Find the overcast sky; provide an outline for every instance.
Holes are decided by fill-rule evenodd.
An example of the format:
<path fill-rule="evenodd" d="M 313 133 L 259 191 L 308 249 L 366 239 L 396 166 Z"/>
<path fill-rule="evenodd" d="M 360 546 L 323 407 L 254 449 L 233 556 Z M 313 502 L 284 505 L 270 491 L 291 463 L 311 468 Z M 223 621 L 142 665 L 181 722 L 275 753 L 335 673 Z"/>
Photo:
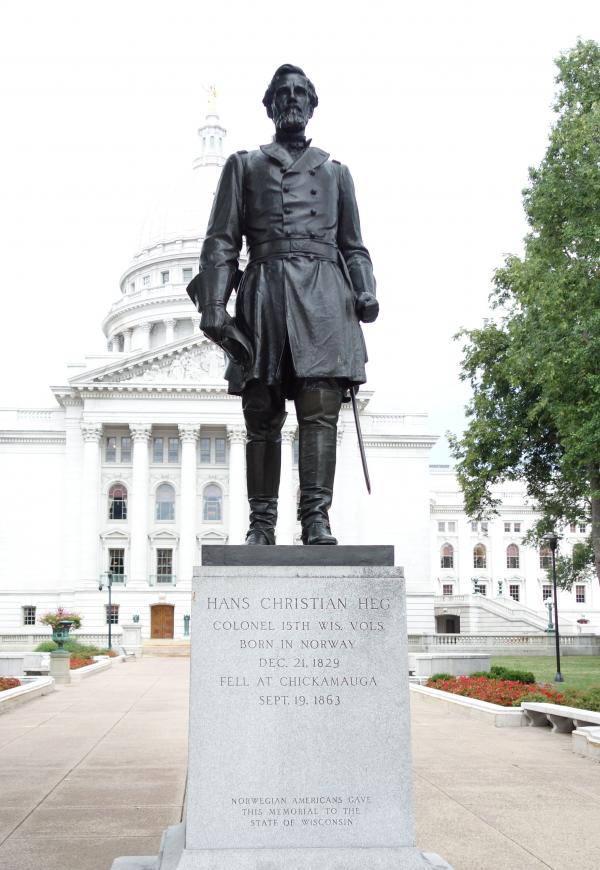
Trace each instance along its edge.
<path fill-rule="evenodd" d="M 542 159 L 551 122 L 556 56 L 582 38 L 600 39 L 600 4 L 594 0 L 504 0 L 500 2 L 247 2 L 68 2 L 3 3 L 0 15 L 0 231 L 3 283 L 0 407 L 50 407 L 55 403 L 47 385 L 65 383 L 67 365 L 106 347 L 100 323 L 119 293 L 119 279 L 136 250 L 145 216 L 154 208 L 173 177 L 186 170 L 197 151 L 196 131 L 205 116 L 207 84 L 218 87 L 220 116 L 228 131 L 228 149 L 255 148 L 273 135 L 260 100 L 275 68 L 286 61 L 303 66 L 317 87 L 320 104 L 307 131 L 315 143 L 352 168 L 366 241 L 374 262 L 382 314 L 377 323 L 364 328 L 371 358 L 368 387 L 376 391 L 373 407 L 383 410 L 424 410 L 430 413 L 429 431 L 435 434 L 460 430 L 467 391 L 459 382 L 460 347 L 451 337 L 462 326 L 477 326 L 486 314 L 492 274 L 507 252 L 520 253 L 526 228 L 520 199 L 529 167 Z M 442 438 L 431 461 L 447 461 L 446 442 Z"/>

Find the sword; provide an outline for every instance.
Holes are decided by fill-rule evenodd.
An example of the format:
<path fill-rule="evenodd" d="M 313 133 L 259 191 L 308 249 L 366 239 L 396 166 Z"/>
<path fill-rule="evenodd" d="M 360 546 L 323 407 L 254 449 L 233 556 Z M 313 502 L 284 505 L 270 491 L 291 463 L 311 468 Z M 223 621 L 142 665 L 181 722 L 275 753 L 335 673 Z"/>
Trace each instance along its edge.
<path fill-rule="evenodd" d="M 358 442 L 365 481 L 368 493 L 371 494 L 371 487 L 364 445 L 359 416 L 359 412 L 356 399 L 356 394 L 357 388 L 353 387 L 350 387 L 350 392 Z"/>

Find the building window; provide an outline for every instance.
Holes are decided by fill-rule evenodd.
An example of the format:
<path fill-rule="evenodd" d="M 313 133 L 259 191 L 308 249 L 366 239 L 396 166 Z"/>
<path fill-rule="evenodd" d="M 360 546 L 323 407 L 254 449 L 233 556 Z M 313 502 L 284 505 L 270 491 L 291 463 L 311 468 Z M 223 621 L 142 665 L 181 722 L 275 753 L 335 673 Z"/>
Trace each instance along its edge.
<path fill-rule="evenodd" d="M 456 531 L 456 522 L 454 521 L 449 521 L 447 524 L 447 531 L 450 533 L 455 533 Z"/>
<path fill-rule="evenodd" d="M 108 571 L 111 576 L 112 583 L 120 583 L 124 582 L 125 576 L 125 550 L 122 548 L 111 549 L 108 552 L 109 556 Z"/>
<path fill-rule="evenodd" d="M 476 533 L 478 530 L 478 523 L 475 521 L 471 521 L 471 531 Z"/>
<path fill-rule="evenodd" d="M 156 511 L 155 515 L 157 521 L 173 521 L 175 518 L 175 493 L 174 488 L 170 484 L 164 483 L 159 486 L 156 491 Z"/>
<path fill-rule="evenodd" d="M 504 532 L 506 533 L 510 533 L 511 529 L 511 526 L 510 522 L 504 522 Z"/>
<path fill-rule="evenodd" d="M 215 464 L 226 464 L 226 438 L 215 438 Z"/>
<path fill-rule="evenodd" d="M 161 283 L 164 285 L 168 283 L 169 281 L 169 271 L 162 271 L 161 274 Z"/>
<path fill-rule="evenodd" d="M 221 489 L 217 486 L 212 484 L 205 487 L 203 494 L 203 521 L 214 522 L 218 522 L 222 520 L 222 494 Z"/>
<path fill-rule="evenodd" d="M 487 535 L 488 533 L 489 525 L 487 521 L 485 522 L 481 522 L 481 530 L 482 534 Z"/>
<path fill-rule="evenodd" d="M 23 606 L 23 625 L 35 625 L 36 621 L 36 606 Z"/>
<path fill-rule="evenodd" d="M 131 436 L 122 436 L 121 439 L 121 463 L 130 463 L 132 458 L 131 447 Z"/>
<path fill-rule="evenodd" d="M 173 550 L 169 548 L 159 548 L 156 552 L 157 578 L 157 583 L 169 583 L 173 582 Z"/>
<path fill-rule="evenodd" d="M 545 569 L 551 568 L 552 564 L 552 558 L 551 549 L 548 547 L 543 547 L 540 549 L 539 558 L 540 568 Z"/>
<path fill-rule="evenodd" d="M 189 283 L 192 279 L 193 275 L 193 269 L 190 267 L 185 267 L 187 268 L 183 268 L 182 273 L 183 280 L 185 283 Z"/>
<path fill-rule="evenodd" d="M 581 522 L 578 526 L 578 531 L 582 534 L 586 534 L 587 530 L 587 528 L 586 524 L 581 524 Z"/>
<path fill-rule="evenodd" d="M 119 604 L 112 604 L 110 605 L 105 605 L 106 620 L 106 624 L 116 625 L 119 621 Z"/>
<path fill-rule="evenodd" d="M 442 589 L 442 594 L 445 596 L 449 596 L 453 595 L 453 584 L 443 584 Z"/>
<path fill-rule="evenodd" d="M 105 447 L 105 462 L 117 462 L 117 440 L 115 436 L 110 436 L 106 438 Z"/>
<path fill-rule="evenodd" d="M 205 464 L 209 464 L 211 461 L 211 439 L 207 437 L 201 437 L 199 440 L 200 463 Z"/>
<path fill-rule="evenodd" d="M 454 548 L 449 544 L 445 544 L 441 549 L 441 568 L 446 568 L 446 569 L 454 567 Z"/>
<path fill-rule="evenodd" d="M 446 523 L 443 521 L 438 521 L 437 525 L 438 529 L 438 533 L 445 533 L 446 529 Z"/>
<path fill-rule="evenodd" d="M 575 585 L 575 597 L 576 603 L 584 604 L 586 600 L 586 589 L 585 585 Z"/>
<path fill-rule="evenodd" d="M 513 525 L 513 531 L 516 533 L 520 533 L 521 531 L 521 523 L 519 522 L 515 522 Z"/>
<path fill-rule="evenodd" d="M 111 520 L 123 520 L 127 519 L 127 490 L 125 486 L 121 484 L 113 484 L 109 490 L 109 507 L 108 518 Z"/>
<path fill-rule="evenodd" d="M 487 596 L 487 584 L 484 583 L 480 584 L 476 581 L 474 585 L 474 592 L 475 594 L 479 594 L 483 596 Z"/>
<path fill-rule="evenodd" d="M 154 437 L 153 440 L 153 463 L 163 463 L 164 459 L 164 439 L 161 437 Z"/>
<path fill-rule="evenodd" d="M 179 463 L 179 438 L 175 437 L 168 437 L 168 463 Z"/>
<path fill-rule="evenodd" d="M 509 584 L 509 596 L 518 602 L 520 595 L 520 586 L 517 584 Z"/>
<path fill-rule="evenodd" d="M 543 584 L 542 587 L 542 597 L 543 603 L 552 598 L 552 586 L 549 584 Z"/>
<path fill-rule="evenodd" d="M 507 547 L 507 569 L 519 569 L 520 566 L 519 549 L 516 545 L 512 544 Z"/>
<path fill-rule="evenodd" d="M 150 285 L 150 276 L 148 275 L 144 275 L 142 280 L 144 288 L 145 287 Z"/>
<path fill-rule="evenodd" d="M 573 522 L 571 522 L 569 526 L 569 529 L 570 533 L 575 534 L 577 531 L 577 524 Z"/>
<path fill-rule="evenodd" d="M 473 554 L 473 567 L 479 569 L 485 569 L 487 566 L 486 548 L 483 544 L 479 544 L 474 547 Z"/>

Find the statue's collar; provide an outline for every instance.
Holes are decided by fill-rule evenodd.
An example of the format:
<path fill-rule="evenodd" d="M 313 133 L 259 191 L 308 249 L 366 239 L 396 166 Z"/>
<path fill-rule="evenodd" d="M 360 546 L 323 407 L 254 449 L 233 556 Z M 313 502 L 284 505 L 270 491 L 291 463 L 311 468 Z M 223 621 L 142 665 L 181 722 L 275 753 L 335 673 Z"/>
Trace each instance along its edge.
<path fill-rule="evenodd" d="M 274 140 L 270 144 L 260 146 L 261 151 L 269 157 L 281 165 L 285 170 L 298 171 L 308 171 L 319 166 L 329 158 L 329 153 L 315 147 L 310 146 L 295 158 L 288 152 L 286 148 Z"/>

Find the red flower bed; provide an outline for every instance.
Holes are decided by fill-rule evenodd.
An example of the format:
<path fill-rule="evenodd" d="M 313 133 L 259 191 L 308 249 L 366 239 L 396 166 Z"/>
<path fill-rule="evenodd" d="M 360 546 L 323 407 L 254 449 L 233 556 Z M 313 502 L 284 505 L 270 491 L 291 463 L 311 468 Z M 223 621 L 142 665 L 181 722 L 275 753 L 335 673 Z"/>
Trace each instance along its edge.
<path fill-rule="evenodd" d="M 18 678 L 0 677 L 0 691 L 12 689 L 17 687 L 21 685 L 21 682 Z"/>
<path fill-rule="evenodd" d="M 70 670 L 81 668 L 93 664 L 93 658 L 83 658 L 71 657 L 70 664 Z"/>
<path fill-rule="evenodd" d="M 536 693 L 544 695 L 550 702 L 559 704 L 564 702 L 563 695 L 552 688 L 539 685 L 525 684 L 520 682 L 508 680 L 498 680 L 482 677 L 457 676 L 447 679 L 428 681 L 427 686 L 440 690 L 472 698 L 503 706 L 513 706 L 526 696 Z"/>

